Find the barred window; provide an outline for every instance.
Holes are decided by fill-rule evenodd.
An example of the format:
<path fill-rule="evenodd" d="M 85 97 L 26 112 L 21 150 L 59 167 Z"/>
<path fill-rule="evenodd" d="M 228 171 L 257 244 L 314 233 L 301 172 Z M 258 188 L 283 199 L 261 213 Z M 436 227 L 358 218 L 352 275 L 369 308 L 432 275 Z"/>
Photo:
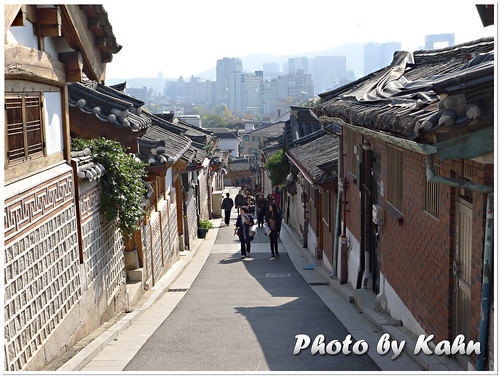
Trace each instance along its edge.
<path fill-rule="evenodd" d="M 8 164 L 14 164 L 19 163 L 44 156 L 44 145 L 42 107 L 41 94 L 10 94 L 5 97 L 6 157 Z"/>
<path fill-rule="evenodd" d="M 439 218 L 440 198 L 440 185 L 436 183 L 432 182 L 428 182 L 424 174 L 424 178 L 426 182 L 425 187 L 425 211 L 434 217 Z M 434 172 L 436 175 L 440 175 L 440 166 L 434 162 L 433 167 L 434 165 Z"/>
<path fill-rule="evenodd" d="M 387 199 L 390 204 L 402 213 L 403 207 L 402 203 L 403 199 L 403 153 L 402 151 L 391 146 L 387 146 Z"/>

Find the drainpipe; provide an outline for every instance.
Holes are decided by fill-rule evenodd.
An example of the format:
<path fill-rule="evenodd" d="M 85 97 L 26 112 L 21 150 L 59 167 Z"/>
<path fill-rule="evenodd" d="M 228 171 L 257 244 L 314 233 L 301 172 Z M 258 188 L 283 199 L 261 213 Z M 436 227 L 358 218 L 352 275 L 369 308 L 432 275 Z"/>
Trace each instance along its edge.
<path fill-rule="evenodd" d="M 490 282 L 492 270 L 492 255 L 493 233 L 493 227 L 494 195 L 492 192 L 488 194 L 485 236 L 485 243 L 483 267 L 483 283 L 481 295 L 481 306 L 479 330 L 480 354 L 477 361 L 477 366 L 476 370 L 482 371 L 486 370 L 486 363 L 487 357 L 486 350 L 488 341 L 489 323 L 489 313 L 491 294 L 491 289 Z"/>
<path fill-rule="evenodd" d="M 479 330 L 480 354 L 477 361 L 477 370 L 481 371 L 485 370 L 487 357 L 486 352 L 488 339 L 489 323 L 489 309 L 491 298 L 491 286 L 490 284 L 492 264 L 493 223 L 493 209 L 494 187 L 440 176 L 434 174 L 432 159 L 432 155 L 426 155 L 426 167 L 427 181 L 434 182 L 458 188 L 464 188 L 481 193 L 488 194 L 487 201 L 487 209 L 483 264 L 483 274 L 481 298 L 481 308 Z"/>
<path fill-rule="evenodd" d="M 467 181 L 464 181 L 447 177 L 436 175 L 434 173 L 432 158 L 432 155 L 426 155 L 426 171 L 427 181 L 445 185 L 457 188 L 464 188 L 470 190 L 487 194 L 492 193 L 495 187 L 475 183 Z"/>

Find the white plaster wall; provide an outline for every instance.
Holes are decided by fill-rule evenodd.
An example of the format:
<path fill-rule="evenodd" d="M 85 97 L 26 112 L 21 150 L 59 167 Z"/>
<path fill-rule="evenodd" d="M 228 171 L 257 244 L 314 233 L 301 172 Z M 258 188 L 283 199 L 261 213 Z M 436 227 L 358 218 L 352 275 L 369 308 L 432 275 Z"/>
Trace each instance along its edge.
<path fill-rule="evenodd" d="M 348 241 L 348 283 L 354 288 L 356 288 L 357 278 L 359 267 L 360 249 L 360 245 L 358 240 L 350 233 L 348 229 L 346 230 Z"/>
<path fill-rule="evenodd" d="M 44 92 L 45 104 L 44 109 L 44 119 L 46 138 L 46 146 L 48 155 L 58 152 L 63 151 L 64 147 L 63 138 L 62 109 L 61 102 L 61 96 L 60 92 Z"/>
<path fill-rule="evenodd" d="M 33 31 L 33 24 L 26 19 L 26 25 L 17 27 L 10 27 L 7 34 L 7 40 L 9 44 L 18 44 L 35 49 L 38 49 L 38 42 L 36 37 Z"/>
<path fill-rule="evenodd" d="M 288 194 L 288 199 L 290 203 L 289 208 L 289 215 L 287 223 L 297 234 L 297 235 L 301 240 L 303 236 L 304 226 L 304 213 L 303 204 L 301 201 L 302 187 L 298 185 L 298 190 L 297 194 L 293 195 Z M 286 217 L 286 207 L 283 214 Z"/>
<path fill-rule="evenodd" d="M 317 240 L 317 236 L 314 232 L 310 224 L 309 223 L 308 230 L 308 249 L 314 257 L 316 254 Z"/>
<path fill-rule="evenodd" d="M 219 149 L 224 150 L 232 150 L 230 154 L 230 156 L 235 157 L 239 157 L 239 141 L 235 139 L 224 139 L 220 138 L 219 141 L 218 145 Z"/>
<path fill-rule="evenodd" d="M 397 319 L 402 321 L 404 327 L 408 329 L 418 336 L 426 333 L 418 323 L 407 307 L 399 297 L 396 291 L 392 287 L 388 281 L 382 273 L 380 273 L 380 295 L 384 295 L 387 303 L 383 309 L 387 310 L 393 318 Z"/>
<path fill-rule="evenodd" d="M 169 168 L 166 173 L 165 182 L 165 191 L 167 194 L 168 195 L 172 189 L 173 181 L 173 175 L 172 168 Z"/>

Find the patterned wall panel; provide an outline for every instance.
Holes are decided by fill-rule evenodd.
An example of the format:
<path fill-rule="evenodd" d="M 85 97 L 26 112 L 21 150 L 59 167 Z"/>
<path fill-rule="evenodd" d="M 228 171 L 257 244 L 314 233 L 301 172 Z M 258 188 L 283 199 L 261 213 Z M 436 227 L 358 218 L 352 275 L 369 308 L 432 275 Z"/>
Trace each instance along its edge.
<path fill-rule="evenodd" d="M 177 207 L 176 202 L 174 199 L 170 205 L 169 214 L 169 224 L 170 230 L 169 228 L 170 243 L 169 241 L 170 249 L 169 253 L 172 259 L 171 263 L 175 263 L 177 261 L 179 253 L 179 239 L 178 235 L 177 216 Z"/>
<path fill-rule="evenodd" d="M 157 217 L 156 215 L 151 223 L 152 252 L 153 274 L 153 284 L 157 283 L 161 276 L 161 272 L 163 267 L 162 248 L 161 235 L 161 223 L 159 213 Z"/>
<path fill-rule="evenodd" d="M 110 222 L 104 221 L 100 211 L 100 185 L 97 185 L 81 194 L 79 200 L 80 205 L 81 227 L 84 265 L 87 277 L 87 281 L 89 285 L 93 284 L 99 276 L 103 276 L 105 281 L 104 287 L 102 284 L 96 284 L 93 289 L 102 289 L 96 294 L 99 296 L 106 295 L 108 304 L 122 284 L 126 284 L 126 275 L 124 259 L 124 245 L 120 230 L 117 226 L 115 221 Z"/>
<path fill-rule="evenodd" d="M 171 252 L 170 239 L 169 231 L 170 229 L 169 216 L 170 204 L 168 199 L 165 204 L 160 213 L 161 217 L 161 224 L 162 240 L 163 262 L 163 266 L 169 266 L 170 256 Z"/>
<path fill-rule="evenodd" d="M 73 199 L 71 172 L 68 171 L 30 190 L 6 200 L 4 216 L 5 233 L 4 268 L 4 286 L 5 290 L 4 305 L 5 369 L 10 370 L 22 370 L 40 348 L 81 296 L 76 211 Z"/>
<path fill-rule="evenodd" d="M 152 278 L 153 274 L 152 270 L 151 251 L 152 248 L 151 243 L 151 230 L 150 223 L 148 222 L 142 226 L 141 237 L 142 237 L 143 259 L 143 270 L 145 274 L 144 281 L 148 287 L 152 287 L 153 283 Z"/>
<path fill-rule="evenodd" d="M 187 223 L 190 242 L 190 245 L 192 245 L 192 241 L 197 237 L 197 215 L 196 202 L 193 190 L 190 190 L 189 195 L 187 201 Z"/>

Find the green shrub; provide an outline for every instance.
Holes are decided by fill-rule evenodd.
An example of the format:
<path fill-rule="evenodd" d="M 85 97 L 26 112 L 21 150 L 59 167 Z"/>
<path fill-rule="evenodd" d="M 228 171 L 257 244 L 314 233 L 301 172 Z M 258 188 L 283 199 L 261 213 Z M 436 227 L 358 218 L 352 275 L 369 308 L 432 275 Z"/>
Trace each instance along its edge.
<path fill-rule="evenodd" d="M 284 183 L 289 172 L 290 168 L 289 162 L 287 157 L 281 148 L 275 153 L 266 161 L 265 165 L 265 169 L 270 172 L 270 177 L 272 185 L 279 185 Z"/>
<path fill-rule="evenodd" d="M 144 214 L 143 203 L 144 196 L 146 192 L 146 188 L 142 179 L 146 174 L 145 168 L 146 164 L 137 160 L 135 156 L 128 153 L 118 142 L 103 138 L 89 140 L 81 139 L 72 139 L 72 150 L 81 150 L 87 147 L 91 149 L 94 162 L 102 164 L 106 171 L 104 175 L 101 179 L 101 209 L 105 219 L 109 221 L 117 219 L 119 227 L 125 239 L 128 239 L 139 226 Z"/>
<path fill-rule="evenodd" d="M 199 228 L 201 228 L 212 229 L 213 227 L 212 222 L 209 220 L 199 220 Z"/>

